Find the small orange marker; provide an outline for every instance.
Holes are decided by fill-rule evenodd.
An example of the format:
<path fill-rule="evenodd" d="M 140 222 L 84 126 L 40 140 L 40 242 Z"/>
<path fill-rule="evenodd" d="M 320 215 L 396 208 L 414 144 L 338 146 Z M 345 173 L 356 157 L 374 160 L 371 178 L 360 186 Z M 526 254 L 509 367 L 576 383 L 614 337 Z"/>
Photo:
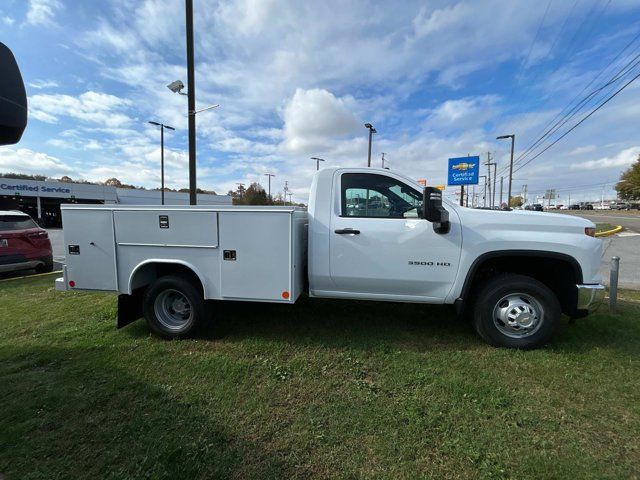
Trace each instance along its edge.
<path fill-rule="evenodd" d="M 282 298 L 286 299 L 290 299 L 289 298 L 290 295 L 288 291 L 283 291 L 282 294 Z"/>

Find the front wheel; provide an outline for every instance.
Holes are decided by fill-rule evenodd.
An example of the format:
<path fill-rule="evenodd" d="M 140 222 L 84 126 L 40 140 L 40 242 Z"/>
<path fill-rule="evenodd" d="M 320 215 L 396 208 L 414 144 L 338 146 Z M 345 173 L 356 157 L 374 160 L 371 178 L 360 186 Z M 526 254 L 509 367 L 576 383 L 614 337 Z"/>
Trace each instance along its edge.
<path fill-rule="evenodd" d="M 473 321 L 476 332 L 491 345 L 510 348 L 531 349 L 539 347 L 546 343 L 557 329 L 561 314 L 561 308 L 557 297 L 546 285 L 530 277 L 513 274 L 505 274 L 491 279 L 478 294 L 475 301 Z"/>
<path fill-rule="evenodd" d="M 143 307 L 144 315 L 151 331 L 160 336 L 167 339 L 182 338 L 192 336 L 204 321 L 206 317 L 206 305 L 201 291 L 188 280 L 179 276 L 165 276 L 159 278 L 146 290 L 143 301 Z"/>

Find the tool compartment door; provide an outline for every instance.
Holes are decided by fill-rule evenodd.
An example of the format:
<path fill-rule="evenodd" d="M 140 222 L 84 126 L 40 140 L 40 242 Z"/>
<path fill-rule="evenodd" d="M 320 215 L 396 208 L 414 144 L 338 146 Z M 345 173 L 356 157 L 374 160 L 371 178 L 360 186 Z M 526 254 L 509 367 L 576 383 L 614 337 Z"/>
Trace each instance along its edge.
<path fill-rule="evenodd" d="M 289 212 L 221 212 L 219 216 L 220 247 L 222 251 L 221 264 L 221 293 L 223 298 L 288 302 L 293 302 L 291 279 L 291 218 Z"/>
<path fill-rule="evenodd" d="M 67 281 L 75 281 L 75 288 L 81 289 L 117 291 L 115 248 L 112 210 L 71 209 L 67 210 L 62 209 L 62 213 L 65 250 L 65 261 L 67 269 Z"/>

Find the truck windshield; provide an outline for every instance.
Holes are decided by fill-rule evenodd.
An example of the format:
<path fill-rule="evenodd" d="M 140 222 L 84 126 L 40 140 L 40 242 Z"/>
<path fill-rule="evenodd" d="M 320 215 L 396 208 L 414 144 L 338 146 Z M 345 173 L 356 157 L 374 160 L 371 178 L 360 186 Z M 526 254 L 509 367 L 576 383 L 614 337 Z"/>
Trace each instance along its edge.
<path fill-rule="evenodd" d="M 37 225 L 30 217 L 22 215 L 2 215 L 0 218 L 0 231 L 9 231 L 29 229 L 33 228 L 37 228 Z"/>
<path fill-rule="evenodd" d="M 385 218 L 418 218 L 422 205 L 422 194 L 418 191 L 395 179 L 384 175 L 376 174 L 348 173 L 341 176 L 342 216 Z"/>

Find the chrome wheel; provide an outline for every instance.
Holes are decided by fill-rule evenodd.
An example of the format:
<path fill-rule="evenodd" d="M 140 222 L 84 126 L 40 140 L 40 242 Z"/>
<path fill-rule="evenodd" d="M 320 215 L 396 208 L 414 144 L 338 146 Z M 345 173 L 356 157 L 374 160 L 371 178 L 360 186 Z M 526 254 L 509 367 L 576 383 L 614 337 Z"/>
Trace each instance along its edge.
<path fill-rule="evenodd" d="M 517 293 L 504 296 L 495 305 L 493 312 L 493 321 L 496 328 L 503 334 L 512 338 L 523 338 L 532 335 L 539 329 L 543 322 L 544 316 L 544 311 L 540 303 L 533 297 L 527 294 Z"/>
<path fill-rule="evenodd" d="M 165 289 L 156 298 L 154 304 L 154 310 L 157 320 L 166 328 L 173 331 L 180 330 L 192 321 L 193 311 L 191 303 L 187 297 L 180 291 L 173 289 Z"/>

